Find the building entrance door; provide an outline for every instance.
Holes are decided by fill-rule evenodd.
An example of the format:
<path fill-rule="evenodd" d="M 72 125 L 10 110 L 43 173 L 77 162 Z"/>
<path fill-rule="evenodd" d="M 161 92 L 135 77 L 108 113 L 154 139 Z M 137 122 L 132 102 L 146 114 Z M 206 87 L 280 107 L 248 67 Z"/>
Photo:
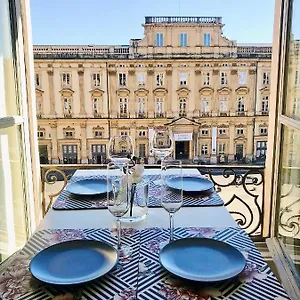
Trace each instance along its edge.
<path fill-rule="evenodd" d="M 236 147 L 236 160 L 238 160 L 238 161 L 243 159 L 244 156 L 243 151 L 243 144 L 237 144 Z"/>
<path fill-rule="evenodd" d="M 189 141 L 176 141 L 175 144 L 175 158 L 178 159 L 188 159 L 189 157 Z"/>
<path fill-rule="evenodd" d="M 48 153 L 47 146 L 45 145 L 39 145 L 39 151 L 40 163 L 43 164 L 48 164 Z"/>

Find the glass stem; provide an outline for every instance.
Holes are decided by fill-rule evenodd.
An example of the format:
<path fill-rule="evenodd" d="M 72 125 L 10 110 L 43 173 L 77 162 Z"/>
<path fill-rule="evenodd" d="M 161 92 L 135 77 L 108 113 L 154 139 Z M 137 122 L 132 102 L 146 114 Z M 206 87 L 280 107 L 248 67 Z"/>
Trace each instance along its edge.
<path fill-rule="evenodd" d="M 117 249 L 120 250 L 121 248 L 121 221 L 119 217 L 118 217 L 116 221 L 117 225 L 117 236 L 118 240 Z"/>
<path fill-rule="evenodd" d="M 170 241 L 173 241 L 174 235 L 173 237 L 174 227 L 174 213 L 169 212 L 171 213 L 169 213 L 170 219 Z"/>

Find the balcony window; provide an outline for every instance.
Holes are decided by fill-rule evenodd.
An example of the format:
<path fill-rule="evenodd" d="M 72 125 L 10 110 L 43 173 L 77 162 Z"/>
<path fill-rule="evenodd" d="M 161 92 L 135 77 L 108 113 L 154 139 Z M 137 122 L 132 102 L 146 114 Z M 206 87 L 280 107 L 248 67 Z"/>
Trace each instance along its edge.
<path fill-rule="evenodd" d="M 264 96 L 262 97 L 261 108 L 262 114 L 267 114 L 269 111 L 269 96 Z"/>
<path fill-rule="evenodd" d="M 238 72 L 239 86 L 246 86 L 247 77 L 247 73 L 244 71 L 242 72 Z"/>
<path fill-rule="evenodd" d="M 157 47 L 161 47 L 164 46 L 164 38 L 163 33 L 156 33 L 156 45 Z"/>
<path fill-rule="evenodd" d="M 256 158 L 259 159 L 265 159 L 266 155 L 267 147 L 267 141 L 260 141 L 256 142 Z"/>
<path fill-rule="evenodd" d="M 119 73 L 119 85 L 122 86 L 126 86 L 127 82 L 126 74 L 124 73 Z"/>
<path fill-rule="evenodd" d="M 139 144 L 139 157 L 145 157 L 146 155 L 146 144 Z"/>
<path fill-rule="evenodd" d="M 186 116 L 186 104 L 187 106 L 186 100 L 185 98 L 181 98 L 180 100 L 179 98 L 179 116 Z"/>
<path fill-rule="evenodd" d="M 239 96 L 238 98 L 237 111 L 240 112 L 244 112 L 245 110 L 245 103 L 244 98 L 243 96 Z"/>
<path fill-rule="evenodd" d="M 128 102 L 127 98 L 120 98 L 119 101 L 119 111 L 121 116 L 127 115 L 128 111 Z"/>
<path fill-rule="evenodd" d="M 163 115 L 163 111 L 164 101 L 162 98 L 157 98 L 156 101 L 156 116 L 161 116 Z"/>
<path fill-rule="evenodd" d="M 300 117 L 300 97 L 296 97 L 294 98 L 293 107 L 293 117 L 298 118 Z"/>
<path fill-rule="evenodd" d="M 137 74 L 138 86 L 141 87 L 145 86 L 145 73 L 139 73 Z"/>
<path fill-rule="evenodd" d="M 201 144 L 201 155 L 208 155 L 208 144 Z"/>
<path fill-rule="evenodd" d="M 103 132 L 99 130 L 94 130 L 94 138 L 102 138 L 103 136 Z"/>
<path fill-rule="evenodd" d="M 207 47 L 211 46 L 211 37 L 210 33 L 204 33 L 203 39 L 204 38 L 203 44 L 206 48 Z"/>
<path fill-rule="evenodd" d="M 158 74 L 156 76 L 156 86 L 159 87 L 163 86 L 164 84 L 164 74 L 162 73 Z"/>
<path fill-rule="evenodd" d="M 99 164 L 103 163 L 103 160 L 106 156 L 106 145 L 104 144 L 93 144 L 92 146 L 91 144 L 91 149 L 92 163 L 95 164 Z"/>
<path fill-rule="evenodd" d="M 220 109 L 220 113 L 226 113 L 227 111 L 227 98 L 226 96 L 222 96 L 220 99 L 219 108 Z"/>
<path fill-rule="evenodd" d="M 236 132 L 238 136 L 243 135 L 244 135 L 244 129 L 242 128 L 238 128 Z"/>
<path fill-rule="evenodd" d="M 295 72 L 295 86 L 299 86 L 300 85 L 300 81 L 299 72 L 297 69 Z"/>
<path fill-rule="evenodd" d="M 70 98 L 64 98 L 64 114 L 67 118 L 68 117 L 72 115 L 72 99 Z"/>
<path fill-rule="evenodd" d="M 180 36 L 180 46 L 183 47 L 187 47 L 187 33 L 181 33 Z"/>
<path fill-rule="evenodd" d="M 36 113 L 37 117 L 41 117 L 42 113 L 42 98 L 41 100 L 38 96 L 36 99 Z"/>
<path fill-rule="evenodd" d="M 207 97 L 202 97 L 202 113 L 208 113 L 209 111 L 209 98 Z"/>
<path fill-rule="evenodd" d="M 78 154 L 77 145 L 62 145 L 63 155 L 63 163 L 66 164 L 76 164 L 78 160 Z"/>
<path fill-rule="evenodd" d="M 228 85 L 228 81 L 227 74 L 226 72 L 221 72 L 220 75 L 220 82 L 221 86 L 226 86 Z"/>
<path fill-rule="evenodd" d="M 70 87 L 71 83 L 71 77 L 70 73 L 63 73 L 62 76 L 62 87 Z"/>
<path fill-rule="evenodd" d="M 219 135 L 226 135 L 226 129 L 222 128 L 218 130 Z"/>
<path fill-rule="evenodd" d="M 260 135 L 267 135 L 268 133 L 268 129 L 265 127 L 261 127 L 260 130 Z"/>
<path fill-rule="evenodd" d="M 187 73 L 180 73 L 180 86 L 186 86 L 187 84 Z"/>
<path fill-rule="evenodd" d="M 44 138 L 45 136 L 45 131 L 43 130 L 38 130 L 37 135 L 38 138 Z"/>
<path fill-rule="evenodd" d="M 270 73 L 268 72 L 263 72 L 262 84 L 265 85 L 269 85 L 270 83 Z"/>
<path fill-rule="evenodd" d="M 218 146 L 218 155 L 225 155 L 226 151 L 226 144 L 224 143 L 219 143 Z"/>
<path fill-rule="evenodd" d="M 145 98 L 143 97 L 139 97 L 138 100 L 138 115 L 141 116 L 145 114 Z"/>
<path fill-rule="evenodd" d="M 101 99 L 99 98 L 93 98 L 93 112 L 94 116 L 100 116 L 101 110 Z"/>
<path fill-rule="evenodd" d="M 92 76 L 92 86 L 95 87 L 100 87 L 101 85 L 101 77 L 100 73 L 93 73 Z"/>
<path fill-rule="evenodd" d="M 210 72 L 205 72 L 203 75 L 203 86 L 210 86 Z"/>

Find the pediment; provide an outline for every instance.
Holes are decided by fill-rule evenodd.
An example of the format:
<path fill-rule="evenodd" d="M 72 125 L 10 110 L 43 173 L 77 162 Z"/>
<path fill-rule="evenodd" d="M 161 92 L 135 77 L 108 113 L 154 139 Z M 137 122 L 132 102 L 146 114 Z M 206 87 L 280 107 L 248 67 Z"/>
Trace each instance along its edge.
<path fill-rule="evenodd" d="M 188 118 L 184 117 L 180 117 L 180 118 L 175 119 L 169 123 L 166 123 L 166 125 L 173 126 L 178 126 L 176 125 L 184 126 L 197 125 L 197 126 L 201 125 L 197 122 Z"/>
<path fill-rule="evenodd" d="M 148 95 L 149 91 L 147 89 L 143 88 L 139 88 L 137 89 L 136 89 L 134 93 L 139 96 L 144 96 Z"/>
<path fill-rule="evenodd" d="M 129 95 L 130 91 L 128 88 L 122 87 L 123 88 L 119 88 L 117 91 L 117 95 L 121 96 L 125 96 Z"/>
<path fill-rule="evenodd" d="M 267 123 L 263 123 L 258 126 L 260 127 L 268 127 L 268 124 Z"/>
<path fill-rule="evenodd" d="M 208 95 L 213 93 L 214 92 L 213 88 L 209 87 L 204 87 L 202 88 L 198 91 L 202 94 L 204 94 Z"/>
<path fill-rule="evenodd" d="M 269 87 L 264 87 L 260 89 L 260 93 L 263 94 L 269 94 L 270 92 L 270 91 Z"/>
<path fill-rule="evenodd" d="M 95 89 L 90 90 L 90 93 L 94 96 L 101 96 L 106 92 L 104 90 L 97 88 L 93 88 Z"/>
<path fill-rule="evenodd" d="M 36 91 L 36 95 L 41 96 L 42 96 L 42 95 L 44 92 L 45 91 L 39 88 L 36 88 L 35 91 Z"/>
<path fill-rule="evenodd" d="M 179 96 L 188 96 L 189 92 L 190 94 L 190 89 L 189 89 L 185 87 L 182 87 L 177 90 L 175 91 L 177 92 Z"/>
<path fill-rule="evenodd" d="M 70 88 L 64 88 L 60 90 L 60 93 L 65 96 L 71 96 L 74 92 L 75 91 Z"/>
<path fill-rule="evenodd" d="M 244 136 L 241 136 L 237 137 L 234 139 L 235 141 L 240 140 L 244 140 L 242 141 L 246 140 L 246 137 Z"/>
<path fill-rule="evenodd" d="M 239 87 L 235 90 L 237 94 L 245 94 L 249 93 L 249 88 L 248 88 L 244 86 L 240 86 L 242 87 Z"/>
<path fill-rule="evenodd" d="M 217 93 L 223 94 L 227 94 L 231 93 L 232 90 L 230 88 L 226 87 L 223 87 L 217 90 L 219 92 Z"/>
<path fill-rule="evenodd" d="M 160 95 L 164 95 L 168 92 L 167 89 L 160 87 L 159 87 L 155 89 L 154 88 L 153 93 L 158 96 Z"/>

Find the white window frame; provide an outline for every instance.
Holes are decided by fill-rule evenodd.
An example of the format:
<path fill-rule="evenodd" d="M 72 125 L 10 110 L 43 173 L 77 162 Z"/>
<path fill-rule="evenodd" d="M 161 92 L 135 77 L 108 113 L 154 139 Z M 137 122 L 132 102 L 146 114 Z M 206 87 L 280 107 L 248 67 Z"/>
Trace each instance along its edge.
<path fill-rule="evenodd" d="M 163 47 L 164 45 L 164 34 L 162 33 L 156 33 L 156 38 L 155 43 L 156 47 Z"/>
<path fill-rule="evenodd" d="M 125 98 L 119 98 L 119 113 L 122 115 L 127 115 L 128 113 L 128 100 L 125 96 Z"/>
<path fill-rule="evenodd" d="M 202 75 L 204 75 L 203 78 L 203 86 L 210 86 L 211 73 L 210 72 L 206 72 Z"/>
<path fill-rule="evenodd" d="M 162 73 L 158 73 L 156 76 L 156 85 L 157 87 L 161 87 L 164 86 L 164 74 Z"/>
<path fill-rule="evenodd" d="M 240 112 L 245 112 L 245 98 L 242 96 L 238 96 L 237 99 L 237 103 L 238 101 L 237 106 L 237 111 Z"/>
<path fill-rule="evenodd" d="M 99 73 L 93 73 L 92 76 L 92 86 L 95 87 L 100 87 L 101 85 L 101 74 Z"/>
<path fill-rule="evenodd" d="M 247 75 L 246 71 L 239 71 L 238 74 L 239 86 L 246 86 L 247 82 Z"/>
<path fill-rule="evenodd" d="M 227 98 L 226 96 L 222 96 L 220 99 L 220 103 L 218 104 L 220 104 L 219 109 L 220 107 L 220 112 L 227 112 Z"/>
<path fill-rule="evenodd" d="M 70 87 L 71 85 L 71 74 L 68 72 L 63 72 L 61 76 L 61 81 L 62 87 Z"/>
<path fill-rule="evenodd" d="M 203 38 L 203 43 L 204 47 L 210 47 L 211 45 L 211 34 L 209 33 L 204 33 Z"/>
<path fill-rule="evenodd" d="M 263 72 L 262 77 L 262 84 L 265 85 L 269 85 L 270 83 L 270 73 L 268 72 Z"/>
<path fill-rule="evenodd" d="M 223 71 L 221 71 L 220 74 L 220 82 L 221 86 L 227 86 L 228 84 L 228 73 Z"/>
<path fill-rule="evenodd" d="M 201 155 L 208 155 L 209 151 L 208 153 L 208 144 L 206 143 L 202 143 L 201 146 Z"/>
<path fill-rule="evenodd" d="M 138 73 L 137 76 L 138 86 L 143 86 L 141 87 L 145 86 L 145 73 Z"/>
<path fill-rule="evenodd" d="M 186 86 L 187 84 L 187 80 L 188 74 L 185 72 L 181 72 L 179 75 L 180 86 Z"/>
<path fill-rule="evenodd" d="M 208 113 L 209 111 L 209 101 L 210 103 L 209 99 L 210 101 L 209 97 L 205 96 L 203 96 L 201 100 L 201 112 L 204 113 Z"/>
<path fill-rule="evenodd" d="M 119 86 L 122 86 L 123 87 L 127 85 L 127 74 L 125 73 L 119 73 L 118 76 L 119 74 L 118 78 L 119 82 Z"/>

